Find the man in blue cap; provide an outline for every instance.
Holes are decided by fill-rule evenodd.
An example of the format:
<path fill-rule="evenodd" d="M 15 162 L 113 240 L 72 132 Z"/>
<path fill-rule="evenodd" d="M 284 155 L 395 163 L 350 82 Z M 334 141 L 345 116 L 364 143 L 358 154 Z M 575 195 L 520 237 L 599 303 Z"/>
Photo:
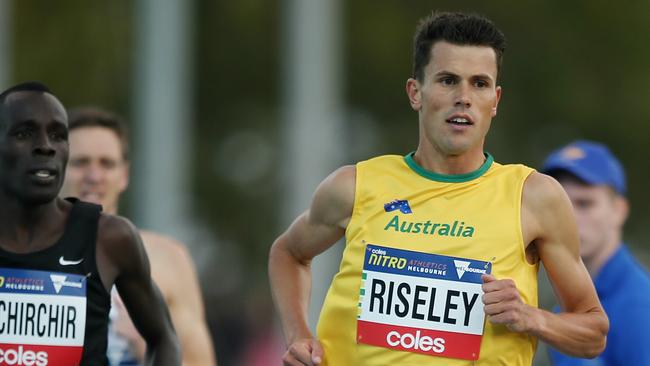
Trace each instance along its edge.
<path fill-rule="evenodd" d="M 571 358 L 552 349 L 550 353 L 555 365 L 650 365 L 650 276 L 634 258 L 622 241 L 623 227 L 628 215 L 629 208 L 626 196 L 626 179 L 622 165 L 606 146 L 599 143 L 584 140 L 574 142 L 552 153 L 545 162 L 541 171 L 556 178 L 566 191 L 573 205 L 581 244 L 581 256 L 593 280 L 600 300 L 610 320 L 610 327 L 605 351 L 594 360 Z"/>

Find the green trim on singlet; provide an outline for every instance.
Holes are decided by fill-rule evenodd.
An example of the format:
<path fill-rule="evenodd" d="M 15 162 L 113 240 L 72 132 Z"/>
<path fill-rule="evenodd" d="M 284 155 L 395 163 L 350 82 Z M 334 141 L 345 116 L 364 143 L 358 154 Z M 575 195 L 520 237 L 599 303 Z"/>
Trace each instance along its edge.
<path fill-rule="evenodd" d="M 428 179 L 440 182 L 453 183 L 458 183 L 470 181 L 483 175 L 491 166 L 494 161 L 492 155 L 485 151 L 485 160 L 481 167 L 474 171 L 468 173 L 462 174 L 449 175 L 441 174 L 429 171 L 418 165 L 413 158 L 415 152 L 411 152 L 404 157 L 406 164 L 414 171 L 421 176 Z"/>

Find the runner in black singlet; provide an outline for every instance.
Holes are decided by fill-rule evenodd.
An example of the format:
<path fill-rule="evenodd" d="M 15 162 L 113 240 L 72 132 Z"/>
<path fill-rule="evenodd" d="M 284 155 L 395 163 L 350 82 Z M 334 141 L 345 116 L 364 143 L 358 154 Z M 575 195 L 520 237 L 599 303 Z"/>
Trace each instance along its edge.
<path fill-rule="evenodd" d="M 60 193 L 60 197 L 76 197 L 84 201 L 101 205 L 106 213 L 115 214 L 119 212 L 120 197 L 129 185 L 130 152 L 126 126 L 119 116 L 96 107 L 68 108 L 69 159 L 64 182 Z M 191 257 L 185 245 L 170 237 L 147 230 L 139 230 L 150 264 L 152 278 L 164 297 L 181 346 L 183 366 L 215 366 L 216 362 L 211 339 L 204 315 L 204 309 L 198 277 Z M 146 344 L 131 322 L 119 297 L 113 292 L 108 337 L 108 349 L 107 354 L 110 366 L 139 366 L 143 364 Z"/>
<path fill-rule="evenodd" d="M 180 354 L 178 344 L 167 310 L 157 288 L 151 281 L 148 261 L 137 231 L 129 221 L 120 217 L 101 213 L 101 206 L 57 198 L 63 179 L 68 158 L 67 117 L 64 107 L 46 87 L 39 83 L 22 83 L 0 93 L 0 217 L 0 364 L 67 365 L 106 365 L 107 324 L 110 307 L 110 289 L 115 284 L 136 326 L 148 343 L 147 357 L 156 365 L 180 365 Z"/>

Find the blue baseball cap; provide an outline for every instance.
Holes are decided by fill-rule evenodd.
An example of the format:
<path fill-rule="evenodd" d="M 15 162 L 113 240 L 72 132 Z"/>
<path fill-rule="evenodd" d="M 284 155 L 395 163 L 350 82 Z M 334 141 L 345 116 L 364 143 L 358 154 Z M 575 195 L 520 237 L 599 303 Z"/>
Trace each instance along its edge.
<path fill-rule="evenodd" d="M 624 170 L 620 162 L 604 144 L 585 140 L 580 140 L 571 143 L 566 146 L 551 153 L 547 158 L 540 172 L 553 176 L 562 171 L 570 173 L 586 183 L 590 185 L 608 185 L 621 195 L 625 195 L 626 191 L 626 179 Z"/>

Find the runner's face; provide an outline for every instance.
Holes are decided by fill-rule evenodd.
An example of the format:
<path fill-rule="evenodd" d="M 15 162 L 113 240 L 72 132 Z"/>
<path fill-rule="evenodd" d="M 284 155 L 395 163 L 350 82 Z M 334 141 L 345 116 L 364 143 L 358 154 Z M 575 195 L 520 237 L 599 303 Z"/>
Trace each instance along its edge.
<path fill-rule="evenodd" d="M 61 187 L 68 156 L 68 142 L 67 115 L 63 106 L 52 94 L 29 91 L 20 91 L 11 94 L 6 98 L 0 130 L 0 177 L 3 193 L 31 205 L 48 203 L 55 199 Z"/>
<path fill-rule="evenodd" d="M 566 178 L 560 181 L 572 203 L 577 223 L 581 244 L 581 256 L 586 259 L 592 258 L 597 255 L 609 245 L 618 244 L 626 216 L 626 212 L 623 208 L 622 202 L 623 198 L 615 194 L 609 187 L 601 185 L 595 186 L 587 185 L 574 179 Z"/>
<path fill-rule="evenodd" d="M 412 79 L 407 82 L 407 91 L 413 109 L 419 112 L 420 142 L 430 144 L 437 151 L 445 155 L 459 155 L 474 149 L 482 151 L 484 139 L 489 129 L 491 120 L 495 115 L 502 88 L 496 86 L 497 67 L 495 50 L 486 46 L 462 46 L 440 41 L 435 43 L 431 49 L 431 58 L 424 70 L 424 78 L 422 82 Z"/>
<path fill-rule="evenodd" d="M 126 189 L 128 182 L 128 163 L 124 160 L 120 140 L 116 133 L 106 127 L 93 126 L 76 128 L 70 132 L 70 159 L 63 189 L 61 195 L 77 197 L 84 201 L 101 204 L 106 212 L 116 214 L 119 196 Z"/>

